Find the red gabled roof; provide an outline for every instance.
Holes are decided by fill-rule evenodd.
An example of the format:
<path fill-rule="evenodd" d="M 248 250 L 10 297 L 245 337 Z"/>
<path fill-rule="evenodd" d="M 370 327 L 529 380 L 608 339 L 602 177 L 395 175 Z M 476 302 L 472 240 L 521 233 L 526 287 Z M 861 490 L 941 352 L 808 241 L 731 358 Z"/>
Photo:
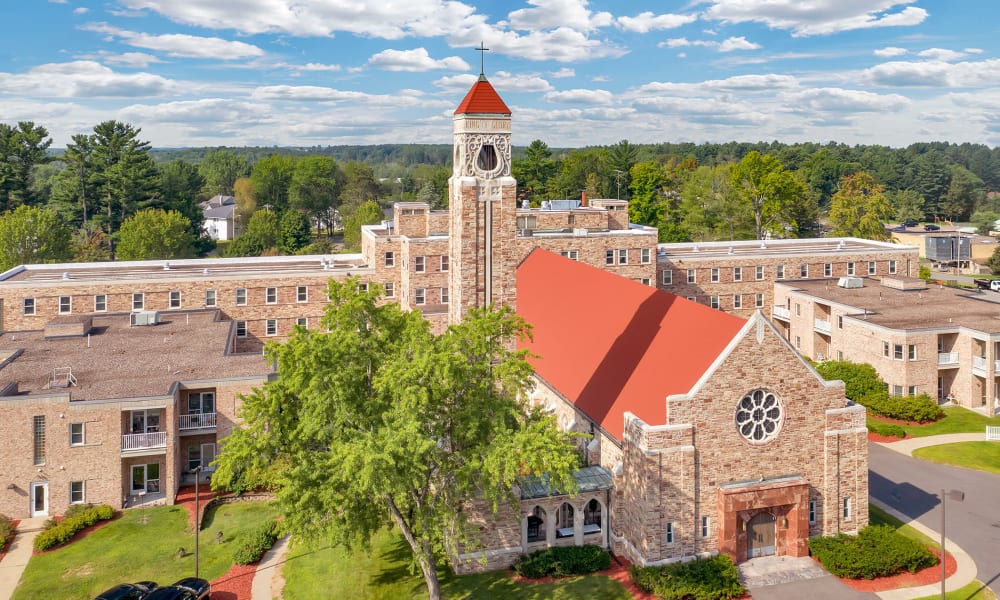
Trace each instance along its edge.
<path fill-rule="evenodd" d="M 497 114 L 510 115 L 511 111 L 506 105 L 486 78 L 482 74 L 469 91 L 453 114 Z"/>
<path fill-rule="evenodd" d="M 541 357 L 531 361 L 539 375 L 609 433 L 621 440 L 624 428 L 624 412 L 629 411 L 653 426 L 666 423 L 666 396 L 689 391 L 744 325 L 744 320 L 623 277 L 536 248 L 517 270 L 517 311 L 533 328 L 533 339 L 520 344 Z"/>

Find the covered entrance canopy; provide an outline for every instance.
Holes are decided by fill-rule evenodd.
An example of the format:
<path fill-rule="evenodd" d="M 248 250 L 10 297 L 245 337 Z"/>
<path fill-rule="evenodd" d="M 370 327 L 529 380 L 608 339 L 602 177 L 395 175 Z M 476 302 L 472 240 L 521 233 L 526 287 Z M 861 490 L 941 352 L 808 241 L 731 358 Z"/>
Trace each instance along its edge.
<path fill-rule="evenodd" d="M 772 555 L 807 556 L 809 531 L 809 482 L 797 474 L 772 478 L 728 483 L 720 486 L 718 492 L 719 549 L 733 558 L 737 562 L 760 556 Z"/>

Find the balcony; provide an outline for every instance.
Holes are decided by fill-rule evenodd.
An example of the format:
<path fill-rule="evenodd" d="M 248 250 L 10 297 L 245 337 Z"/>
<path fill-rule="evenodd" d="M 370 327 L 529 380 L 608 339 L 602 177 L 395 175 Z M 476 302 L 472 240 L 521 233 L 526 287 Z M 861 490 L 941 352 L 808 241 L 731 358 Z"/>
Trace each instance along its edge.
<path fill-rule="evenodd" d="M 166 432 L 155 432 L 151 433 L 144 433 L 124 434 L 122 437 L 122 452 L 131 452 L 161 449 L 165 449 L 166 445 Z"/>
<path fill-rule="evenodd" d="M 180 431 L 203 429 L 216 427 L 216 413 L 211 413 L 189 414 L 178 416 L 179 423 L 178 427 Z"/>
<path fill-rule="evenodd" d="M 974 372 L 977 371 L 984 375 L 987 368 L 987 358 L 980 356 L 973 356 L 973 368 Z"/>
<path fill-rule="evenodd" d="M 959 367 L 959 353 L 955 352 L 939 352 L 937 362 L 939 367 Z"/>
<path fill-rule="evenodd" d="M 814 321 L 814 329 L 819 332 L 825 334 L 829 335 L 832 329 L 830 321 L 820 319 L 816 318 Z"/>
<path fill-rule="evenodd" d="M 772 311 L 772 316 L 786 321 L 790 321 L 790 311 L 787 307 L 774 305 Z"/>

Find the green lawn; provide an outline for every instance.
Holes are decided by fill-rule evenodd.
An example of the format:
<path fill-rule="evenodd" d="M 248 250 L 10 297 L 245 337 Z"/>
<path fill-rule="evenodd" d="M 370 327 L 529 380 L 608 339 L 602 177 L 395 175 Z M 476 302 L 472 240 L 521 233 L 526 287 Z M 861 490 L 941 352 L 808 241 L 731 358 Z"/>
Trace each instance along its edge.
<path fill-rule="evenodd" d="M 395 600 L 427 598 L 423 577 L 418 573 L 412 574 L 409 569 L 410 549 L 397 533 L 385 531 L 375 537 L 368 552 L 360 549 L 350 552 L 340 548 L 324 547 L 315 550 L 299 544 L 289 551 L 283 573 L 285 579 L 284 598 L 288 600 L 311 600 L 327 598 L 351 598 L 367 600 Z M 441 571 L 443 596 L 451 600 L 499 598 L 506 600 L 581 600 L 592 599 L 627 600 L 631 597 L 621 584 L 606 577 L 597 575 L 578 577 L 550 584 L 520 584 L 511 580 L 505 571 L 457 577 Z"/>
<path fill-rule="evenodd" d="M 1000 416 L 987 417 L 977 412 L 957 406 L 944 407 L 945 416 L 934 423 L 923 425 L 910 425 L 902 424 L 901 426 L 910 436 L 919 437 L 955 433 L 981 433 L 985 435 L 985 426 L 990 425 L 996 426 L 1000 425 Z"/>
<path fill-rule="evenodd" d="M 946 600 L 996 600 L 996 595 L 982 583 L 978 581 L 974 581 L 954 591 L 946 592 L 945 596 Z M 916 600 L 940 600 L 940 593 L 933 595 L 919 598 Z"/>
<path fill-rule="evenodd" d="M 32 557 L 14 594 L 14 600 L 31 600 L 39 598 L 77 599 L 86 600 L 121 582 L 152 580 L 164 585 L 194 574 L 194 533 L 189 524 L 187 511 L 181 506 L 158 506 L 127 511 L 118 519 L 82 539 L 43 555 Z M 267 502 L 248 502 L 221 505 L 206 514 L 205 521 L 208 526 L 200 532 L 200 576 L 210 581 L 224 574 L 231 566 L 236 537 L 267 519 L 277 517 L 277 510 Z M 216 540 L 218 531 L 224 532 L 225 543 L 219 544 Z M 179 559 L 178 549 L 183 547 L 187 555 Z"/>
<path fill-rule="evenodd" d="M 893 527 L 900 535 L 914 540 L 926 546 L 930 546 L 936 548 L 940 547 L 939 543 L 896 518 L 875 505 L 869 502 L 869 523 L 872 525 L 888 525 Z"/>
<path fill-rule="evenodd" d="M 913 453 L 914 457 L 937 463 L 946 464 L 1000 474 L 1000 442 L 975 441 L 946 444 L 916 449 Z"/>

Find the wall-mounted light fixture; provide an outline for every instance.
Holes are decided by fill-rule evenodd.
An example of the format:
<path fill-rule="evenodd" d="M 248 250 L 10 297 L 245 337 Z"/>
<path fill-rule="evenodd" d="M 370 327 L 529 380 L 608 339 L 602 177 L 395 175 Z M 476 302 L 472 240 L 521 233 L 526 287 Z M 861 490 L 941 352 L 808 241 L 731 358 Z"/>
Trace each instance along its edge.
<path fill-rule="evenodd" d="M 783 528 L 787 528 L 788 526 L 788 521 L 787 517 L 783 516 L 781 520 L 781 525 Z"/>

